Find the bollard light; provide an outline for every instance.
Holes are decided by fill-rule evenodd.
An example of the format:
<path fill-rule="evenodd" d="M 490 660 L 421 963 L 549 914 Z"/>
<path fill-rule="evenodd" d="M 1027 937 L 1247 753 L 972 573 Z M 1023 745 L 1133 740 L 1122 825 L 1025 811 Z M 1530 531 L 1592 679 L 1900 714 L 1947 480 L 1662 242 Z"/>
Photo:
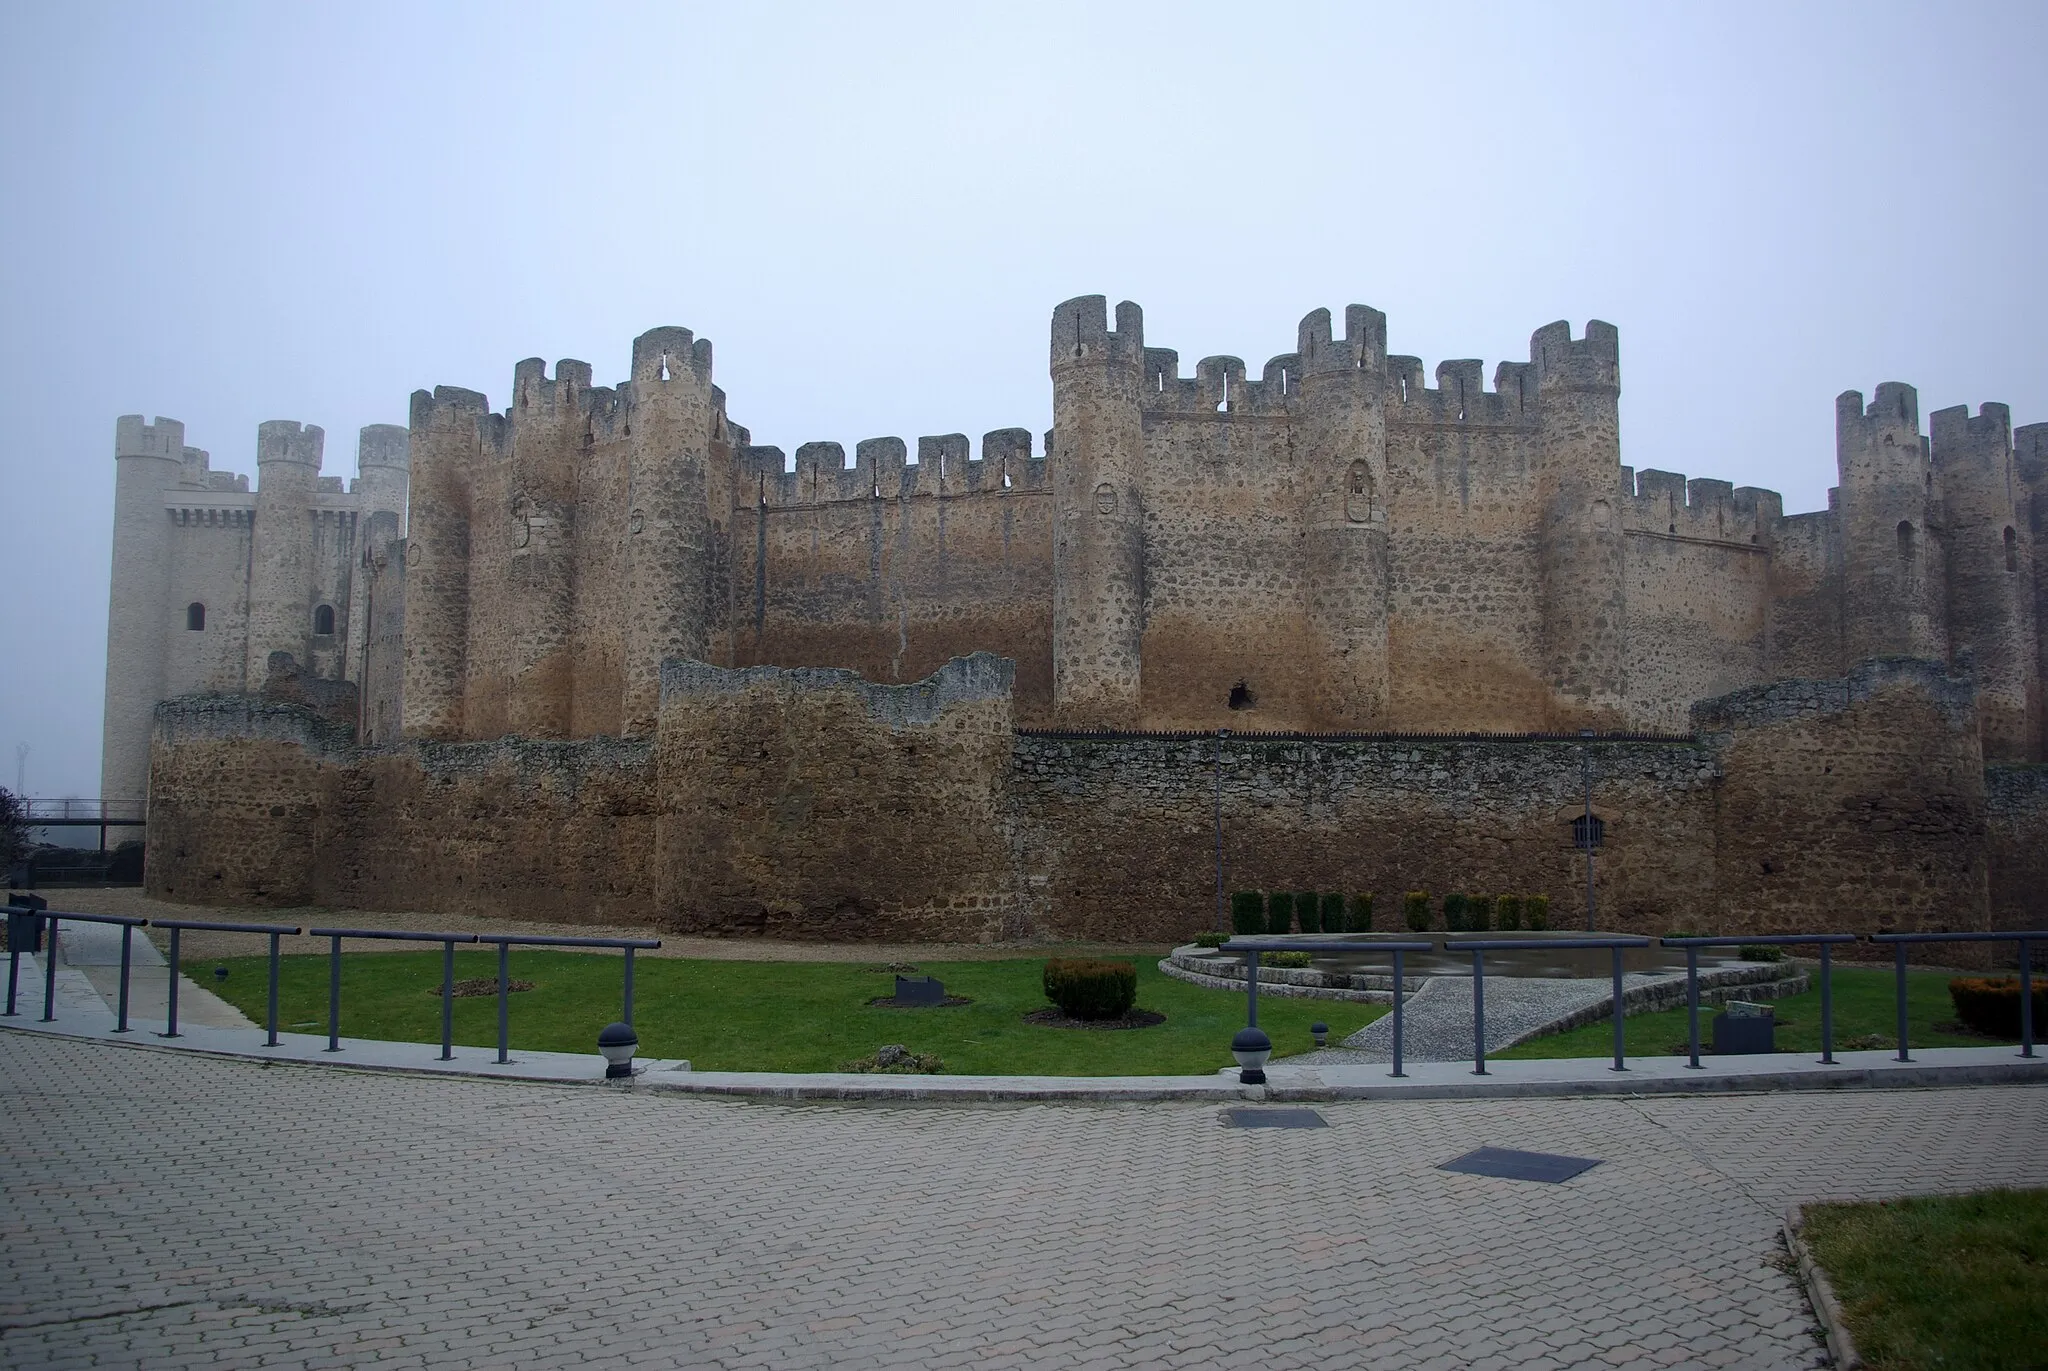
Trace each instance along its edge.
<path fill-rule="evenodd" d="M 229 970 L 227 966 L 223 965 L 217 965 L 213 971 L 213 975 L 217 982 L 224 983 L 229 977 Z"/>
<path fill-rule="evenodd" d="M 1271 1054 L 1271 1041 L 1265 1033 L 1256 1027 L 1248 1027 L 1239 1031 L 1233 1038 L 1231 1050 L 1241 1069 L 1240 1085 L 1262 1085 L 1267 1082 L 1263 1068 Z"/>
<path fill-rule="evenodd" d="M 607 1063 L 606 1079 L 629 1078 L 633 1075 L 632 1060 L 639 1041 L 633 1027 L 622 1022 L 615 1022 L 606 1026 L 599 1035 L 598 1046 Z"/>
<path fill-rule="evenodd" d="M 1318 1021 L 1311 1025 L 1310 1029 L 1314 1044 L 1318 1049 L 1327 1046 L 1328 1027 L 1326 1023 Z"/>

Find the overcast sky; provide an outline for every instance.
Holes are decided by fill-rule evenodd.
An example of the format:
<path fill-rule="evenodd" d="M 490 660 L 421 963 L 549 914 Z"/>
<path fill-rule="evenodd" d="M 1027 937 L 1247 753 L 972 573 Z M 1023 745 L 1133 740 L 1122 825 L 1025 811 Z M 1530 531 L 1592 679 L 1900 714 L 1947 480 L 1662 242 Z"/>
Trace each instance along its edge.
<path fill-rule="evenodd" d="M 1261 363 L 1290 348 L 1302 313 L 1362 301 L 1388 313 L 1391 350 L 1425 358 L 1525 359 L 1530 332 L 1556 318 L 1615 322 L 1623 350 L 1623 461 L 1781 489 L 1789 512 L 1822 507 L 1833 476 L 1832 397 L 1894 378 L 1918 385 L 1924 409 L 2005 400 L 2019 423 L 2048 420 L 2048 272 L 2043 266 L 2048 150 L 2038 96 L 2048 45 L 2048 5 L 1835 5 L 988 5 L 31 4 L 0 0 L 0 113 L 7 151 L 0 231 L 0 469 L 12 570 L 0 615 L 0 784 L 14 786 L 14 743 L 26 741 L 31 795 L 96 794 L 116 415 L 178 417 L 218 468 L 252 472 L 256 424 L 283 417 L 325 426 L 328 474 L 352 475 L 359 426 L 405 422 L 412 388 L 462 384 L 504 404 L 516 359 L 578 357 L 617 380 L 636 332 L 677 323 L 711 338 L 732 414 L 766 444 L 1050 425 L 1046 321 L 1061 299 L 1096 292 L 1141 303 L 1151 344 Z"/>

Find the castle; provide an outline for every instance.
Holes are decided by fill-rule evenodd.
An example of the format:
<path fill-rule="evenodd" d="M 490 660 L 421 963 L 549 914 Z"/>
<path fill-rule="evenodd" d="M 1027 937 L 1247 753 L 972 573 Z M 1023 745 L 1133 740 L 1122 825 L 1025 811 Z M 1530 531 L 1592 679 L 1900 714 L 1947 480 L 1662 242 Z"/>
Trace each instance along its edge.
<path fill-rule="evenodd" d="M 2016 854 L 2030 841 L 2042 758 L 2048 423 L 2013 431 L 2003 405 L 1938 410 L 1923 433 L 1914 390 L 1894 383 L 1837 401 L 1839 486 L 1825 512 L 1787 516 L 1776 493 L 1621 464 L 1618 335 L 1608 324 L 1539 329 L 1526 362 L 1442 362 L 1391 355 L 1378 311 L 1313 312 L 1255 380 L 1236 357 L 1204 358 L 1185 379 L 1174 351 L 1146 346 L 1138 307 L 1084 296 L 1054 310 L 1050 343 L 1054 425 L 1039 447 L 1026 429 L 902 440 L 757 447 L 713 381 L 710 343 L 669 327 L 635 340 L 629 380 L 598 388 L 585 362 L 520 362 L 504 412 L 466 389 L 415 392 L 408 429 L 366 428 L 355 490 L 319 476 L 320 430 L 264 424 L 257 489 L 210 471 L 173 422 L 120 421 L 105 793 L 151 788 L 151 886 L 186 894 L 428 906 L 478 900 L 494 877 L 443 889 L 450 850 L 389 832 L 391 814 L 466 820 L 470 853 L 508 851 L 513 797 L 554 815 L 557 855 L 611 883 L 579 903 L 704 927 L 943 933 L 1184 932 L 1207 919 L 1202 882 L 1161 868 L 1157 878 L 1193 904 L 1137 928 L 1108 926 L 1102 900 L 1041 865 L 1074 836 L 1036 832 L 1113 754 L 1126 777 L 1161 768 L 1150 799 L 1102 794 L 1091 817 L 1100 854 L 1190 843 L 1148 830 L 1189 766 L 1223 824 L 1229 750 L 1273 734 L 1246 806 L 1320 805 L 1335 834 L 1447 809 L 1449 852 L 1397 871 L 1398 841 L 1375 831 L 1371 856 L 1295 856 L 1335 889 L 1513 881 L 1521 823 L 1544 881 L 1570 879 L 1559 749 L 1604 748 L 1612 838 L 1604 878 L 1646 919 L 1662 897 L 1626 893 L 1634 845 L 1621 776 L 1715 831 L 1821 803 L 1831 783 L 1729 772 L 1760 728 L 1850 729 L 1878 847 L 1894 800 L 1947 845 L 1890 904 L 1967 924 L 1993 918 L 2002 882 L 1992 832 L 2009 817 Z M 254 812 L 199 772 L 222 749 L 310 791 L 268 812 L 343 826 L 302 856 L 216 819 Z M 1510 821 L 1457 788 L 1507 756 L 1531 790 Z M 1707 855 L 1702 878 L 1731 919 L 1775 907 Z M 886 871 L 875 840 L 901 818 L 925 874 Z M 1369 755 L 1407 776 L 1419 747 L 1451 749 L 1390 800 Z M 721 780 L 773 755 L 789 765 L 741 794 Z M 575 903 L 575 880 L 534 869 L 545 906 Z M 479 784 L 506 823 L 478 820 Z M 847 856 L 838 879 L 811 859 Z M 1754 812 L 1726 812 L 1745 786 Z"/>

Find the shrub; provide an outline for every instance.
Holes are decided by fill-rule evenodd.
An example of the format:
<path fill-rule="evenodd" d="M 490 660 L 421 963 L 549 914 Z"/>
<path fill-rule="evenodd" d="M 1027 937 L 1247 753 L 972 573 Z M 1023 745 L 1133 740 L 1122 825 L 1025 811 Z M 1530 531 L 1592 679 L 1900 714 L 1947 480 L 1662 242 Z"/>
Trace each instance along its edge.
<path fill-rule="evenodd" d="M 1538 894 L 1525 897 L 1523 903 L 1524 921 L 1526 928 L 1532 931 L 1546 931 L 1549 927 L 1549 899 L 1547 895 Z"/>
<path fill-rule="evenodd" d="M 1443 926 L 1447 932 L 1468 932 L 1469 899 L 1464 893 L 1450 893 L 1443 898 L 1442 908 Z"/>
<path fill-rule="evenodd" d="M 1320 905 L 1318 896 L 1312 892 L 1298 892 L 1295 896 L 1295 909 L 1300 931 L 1306 934 L 1314 934 L 1322 931 L 1320 919 Z"/>
<path fill-rule="evenodd" d="M 1295 899 L 1291 892 L 1272 892 L 1268 898 L 1266 932 L 1270 934 L 1286 934 L 1292 931 Z"/>
<path fill-rule="evenodd" d="M 1492 896 L 1476 895 L 1469 898 L 1467 927 L 1470 932 L 1486 932 L 1492 928 L 1493 908 Z"/>
<path fill-rule="evenodd" d="M 1431 925 L 1430 897 L 1427 891 L 1407 891 L 1403 900 L 1404 921 L 1410 930 L 1418 933 L 1428 931 Z"/>
<path fill-rule="evenodd" d="M 1321 897 L 1322 910 L 1321 915 L 1321 931 L 1326 934 L 1345 932 L 1345 917 L 1346 899 L 1342 894 L 1332 893 L 1324 893 Z"/>
<path fill-rule="evenodd" d="M 1134 1005 L 1136 992 L 1136 969 L 1132 963 L 1077 959 L 1053 959 L 1046 963 L 1043 975 L 1044 992 L 1050 1001 L 1071 1017 L 1086 1020 L 1118 1019 Z"/>
<path fill-rule="evenodd" d="M 1373 930 L 1373 906 L 1374 896 L 1369 893 L 1351 895 L 1345 927 L 1346 932 L 1369 932 Z"/>
<path fill-rule="evenodd" d="M 1987 1036 L 2018 1039 L 2020 1031 L 2020 988 L 2017 979 L 1957 978 L 1949 981 L 1949 990 L 1959 1022 Z M 2048 1026 L 2048 985 L 2037 979 L 2032 988 L 2034 1031 L 2040 1036 Z"/>
<path fill-rule="evenodd" d="M 1258 891 L 1239 891 L 1233 893 L 1231 903 L 1232 931 L 1238 935 L 1253 936 L 1265 933 L 1265 898 L 1263 893 Z"/>
<path fill-rule="evenodd" d="M 1523 900 L 1519 896 L 1503 894 L 1496 899 L 1497 927 L 1503 931 L 1517 931 L 1523 927 Z"/>
<path fill-rule="evenodd" d="M 1741 946 L 1737 949 L 1739 958 L 1746 961 L 1773 963 L 1786 961 L 1787 955 L 1780 946 L 1769 944 L 1751 944 Z"/>
<path fill-rule="evenodd" d="M 1194 942 L 1196 946 L 1204 948 L 1218 948 L 1231 936 L 1222 932 L 1206 931 L 1195 934 Z"/>
<path fill-rule="evenodd" d="M 1293 969 L 1305 969 L 1311 965 L 1311 954 L 1305 951 L 1290 951 L 1264 954 L 1261 959 L 1263 965 Z"/>

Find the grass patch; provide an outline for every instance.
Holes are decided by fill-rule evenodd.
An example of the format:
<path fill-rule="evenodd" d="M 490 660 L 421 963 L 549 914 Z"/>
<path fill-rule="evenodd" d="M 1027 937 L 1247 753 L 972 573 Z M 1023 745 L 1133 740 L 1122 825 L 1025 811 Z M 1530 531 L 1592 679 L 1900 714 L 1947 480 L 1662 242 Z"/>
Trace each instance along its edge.
<path fill-rule="evenodd" d="M 1895 978 L 1890 970 L 1836 967 L 1832 976 L 1836 1051 L 1848 1051 L 1850 1038 L 1881 1037 L 1883 1047 L 1896 1047 Z M 1944 1031 L 1936 1026 L 1953 1022 L 1956 1014 L 1948 992 L 1949 972 L 1908 972 L 1909 1041 L 1912 1047 L 1984 1046 L 1996 1040 Z M 1612 1050 L 1612 1020 L 1604 1018 L 1593 1024 L 1530 1041 L 1488 1056 L 1507 1059 L 1537 1059 L 1608 1056 Z M 1681 1009 L 1634 1015 L 1625 1020 L 1626 1053 L 1633 1056 L 1661 1056 L 1683 1053 L 1687 1035 L 1687 1010 Z M 1821 1019 L 1817 969 L 1812 972 L 1816 987 L 1807 993 L 1773 1002 L 1780 1025 L 1775 1039 L 1782 1052 L 1819 1054 Z M 1710 1047 L 1712 1007 L 1700 1006 L 1702 1052 Z"/>
<path fill-rule="evenodd" d="M 1972 1371 L 2042 1365 L 2048 1341 L 2048 1191 L 1998 1189 L 1972 1195 L 1806 1206 L 1803 1236 L 1830 1277 L 1860 1354 L 1868 1364 L 1894 1371 Z"/>
<path fill-rule="evenodd" d="M 635 1025 L 645 1057 L 686 1058 L 702 1070 L 834 1071 L 893 1042 L 942 1059 L 951 1074 L 1201 1075 L 1230 1064 L 1229 1039 L 1244 1024 L 1244 996 L 1178 982 L 1157 971 L 1155 956 L 1137 957 L 1138 1007 L 1167 1016 L 1159 1026 L 1119 1032 L 1082 1032 L 1025 1023 L 1025 1013 L 1047 1007 L 1040 959 L 921 963 L 918 968 L 974 1003 L 925 1009 L 880 1008 L 867 1002 L 894 989 L 891 974 L 846 963 L 766 963 L 656 958 L 636 959 Z M 534 982 L 534 989 L 510 996 L 510 1037 L 513 1048 L 595 1054 L 596 1033 L 621 1014 L 622 960 L 615 956 L 514 948 L 510 958 L 512 978 Z M 439 1042 L 441 954 L 437 952 L 344 954 L 341 1028 L 345 1036 L 400 1041 Z M 1280 1057 L 1312 1049 L 1308 1025 L 1321 1019 L 1339 1039 L 1387 1012 L 1383 1006 L 1262 996 L 1260 1019 Z M 328 958 L 285 956 L 280 963 L 280 1025 L 327 1022 Z M 208 964 L 192 963 L 186 971 L 260 1024 L 265 1011 L 266 958 L 229 958 L 227 982 L 214 983 Z M 473 1047 L 496 1045 L 496 997 L 486 996 L 454 1001 L 454 1041 Z M 456 977 L 496 977 L 496 952 L 457 952 Z"/>

